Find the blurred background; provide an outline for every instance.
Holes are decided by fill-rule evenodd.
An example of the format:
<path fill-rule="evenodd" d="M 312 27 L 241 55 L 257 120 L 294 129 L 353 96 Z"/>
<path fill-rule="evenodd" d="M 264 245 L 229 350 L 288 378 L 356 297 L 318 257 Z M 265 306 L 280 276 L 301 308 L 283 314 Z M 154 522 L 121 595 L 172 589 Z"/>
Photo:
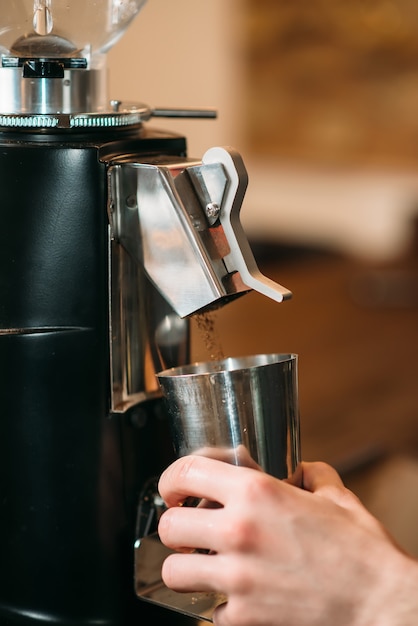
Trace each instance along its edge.
<path fill-rule="evenodd" d="M 148 0 L 138 18 L 109 54 L 110 96 L 125 101 L 143 102 L 151 106 L 212 107 L 218 110 L 218 120 L 153 120 L 151 124 L 187 135 L 190 156 L 200 157 L 211 145 L 232 145 L 241 152 L 249 173 L 249 189 L 240 215 L 261 270 L 293 291 L 293 300 L 278 305 L 253 292 L 214 313 L 211 338 L 193 326 L 194 358 L 209 359 L 214 348 L 226 356 L 260 352 L 298 352 L 303 458 L 328 460 L 341 472 L 345 480 L 406 548 L 418 554 L 418 502 L 413 501 L 418 489 L 418 114 L 418 7 L 415 0 L 226 0 Z"/>

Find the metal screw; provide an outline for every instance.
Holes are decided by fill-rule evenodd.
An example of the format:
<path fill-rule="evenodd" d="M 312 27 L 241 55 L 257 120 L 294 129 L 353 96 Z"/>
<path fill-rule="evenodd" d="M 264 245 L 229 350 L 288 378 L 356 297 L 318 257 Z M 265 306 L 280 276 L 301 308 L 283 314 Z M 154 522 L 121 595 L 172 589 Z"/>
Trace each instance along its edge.
<path fill-rule="evenodd" d="M 119 112 L 121 101 L 120 100 L 112 99 L 110 102 L 112 112 L 116 113 Z"/>
<path fill-rule="evenodd" d="M 217 218 L 220 212 L 220 207 L 217 203 L 211 202 L 206 205 L 206 213 L 209 218 Z"/>
<path fill-rule="evenodd" d="M 127 208 L 132 210 L 137 209 L 137 203 L 136 194 L 132 194 L 126 197 L 126 204 Z"/>

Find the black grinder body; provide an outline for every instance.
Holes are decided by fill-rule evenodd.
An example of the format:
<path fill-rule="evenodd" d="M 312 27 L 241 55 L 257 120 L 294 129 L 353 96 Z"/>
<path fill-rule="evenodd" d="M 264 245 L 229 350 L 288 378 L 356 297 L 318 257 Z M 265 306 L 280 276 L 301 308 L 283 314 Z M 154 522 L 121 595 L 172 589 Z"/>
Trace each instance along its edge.
<path fill-rule="evenodd" d="M 133 591 L 133 547 L 136 507 L 141 486 L 149 476 L 157 475 L 171 459 L 171 446 L 157 398 L 143 406 L 140 428 L 133 411 L 114 415 L 110 409 L 109 302 L 109 225 L 107 199 L 107 167 L 112 158 L 126 151 L 140 160 L 142 154 L 184 154 L 186 149 L 184 138 L 141 130 L 98 137 L 91 135 L 8 132 L 0 132 L 0 396 L 1 400 L 0 431 L 0 620 L 1 626 L 128 626 L 147 624 L 157 619 L 167 624 L 190 623 L 189 619 L 138 600 Z"/>

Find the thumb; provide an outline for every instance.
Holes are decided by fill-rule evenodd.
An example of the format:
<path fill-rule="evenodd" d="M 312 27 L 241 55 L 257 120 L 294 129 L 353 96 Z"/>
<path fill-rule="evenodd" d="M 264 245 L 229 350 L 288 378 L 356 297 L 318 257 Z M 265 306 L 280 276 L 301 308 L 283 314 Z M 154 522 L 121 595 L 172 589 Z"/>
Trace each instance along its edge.
<path fill-rule="evenodd" d="M 329 465 L 323 462 L 302 462 L 302 488 L 316 495 L 329 500 L 345 508 L 357 508 L 361 502 L 358 499 L 344 484 L 337 471 Z"/>

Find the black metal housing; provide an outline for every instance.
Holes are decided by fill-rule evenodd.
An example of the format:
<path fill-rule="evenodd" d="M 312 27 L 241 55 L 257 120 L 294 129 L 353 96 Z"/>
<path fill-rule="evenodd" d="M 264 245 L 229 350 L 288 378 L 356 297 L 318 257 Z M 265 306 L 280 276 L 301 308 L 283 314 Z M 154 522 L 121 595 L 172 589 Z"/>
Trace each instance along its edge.
<path fill-rule="evenodd" d="M 140 157 L 145 154 L 182 154 L 186 151 L 184 137 L 142 130 L 63 133 L 8 131 L 0 132 L 0 534 L 0 626 L 138 626 L 158 621 L 166 624 L 191 623 L 189 619 L 147 604 L 135 598 L 133 580 L 133 543 L 137 498 L 145 480 L 160 471 L 171 458 L 171 447 L 158 399 L 140 407 L 141 419 L 135 409 L 124 415 L 109 414 L 109 372 L 107 162 L 126 152 Z"/>

